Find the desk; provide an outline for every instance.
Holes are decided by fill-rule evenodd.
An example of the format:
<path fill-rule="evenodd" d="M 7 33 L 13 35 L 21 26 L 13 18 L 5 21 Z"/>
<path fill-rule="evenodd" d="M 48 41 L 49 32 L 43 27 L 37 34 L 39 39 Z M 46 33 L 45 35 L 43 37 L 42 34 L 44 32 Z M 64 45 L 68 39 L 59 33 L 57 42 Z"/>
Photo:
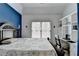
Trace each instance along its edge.
<path fill-rule="evenodd" d="M 73 41 L 69 40 L 61 39 L 61 43 L 62 47 L 67 48 L 69 49 L 69 55 L 72 56 L 77 56 L 77 41 Z M 68 47 L 69 47 L 70 48 L 68 48 Z"/>

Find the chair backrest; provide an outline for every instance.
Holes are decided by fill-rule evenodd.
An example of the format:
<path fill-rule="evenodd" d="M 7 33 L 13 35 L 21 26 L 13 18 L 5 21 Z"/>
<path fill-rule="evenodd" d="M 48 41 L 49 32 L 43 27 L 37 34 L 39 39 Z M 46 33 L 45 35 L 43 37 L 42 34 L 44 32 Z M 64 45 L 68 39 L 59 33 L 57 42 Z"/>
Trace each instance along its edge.
<path fill-rule="evenodd" d="M 61 43 L 59 37 L 57 39 L 55 36 L 56 46 L 52 43 L 51 42 L 49 36 L 47 39 L 51 44 L 54 48 L 58 56 L 64 56 L 64 52 L 61 46 Z M 59 47 L 60 48 L 57 47 L 58 45 Z"/>
<path fill-rule="evenodd" d="M 58 35 L 58 39 L 56 36 L 55 38 L 56 46 L 59 46 L 61 49 L 61 43 Z"/>

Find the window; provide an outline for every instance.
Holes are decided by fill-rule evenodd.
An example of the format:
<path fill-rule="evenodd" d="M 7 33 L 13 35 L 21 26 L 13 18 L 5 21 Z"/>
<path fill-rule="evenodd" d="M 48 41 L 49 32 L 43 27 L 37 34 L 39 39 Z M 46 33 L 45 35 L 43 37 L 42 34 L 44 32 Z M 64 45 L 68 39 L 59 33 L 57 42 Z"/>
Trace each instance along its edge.
<path fill-rule="evenodd" d="M 45 38 L 49 37 L 50 39 L 50 31 L 51 29 L 50 22 L 32 22 L 32 38 Z"/>

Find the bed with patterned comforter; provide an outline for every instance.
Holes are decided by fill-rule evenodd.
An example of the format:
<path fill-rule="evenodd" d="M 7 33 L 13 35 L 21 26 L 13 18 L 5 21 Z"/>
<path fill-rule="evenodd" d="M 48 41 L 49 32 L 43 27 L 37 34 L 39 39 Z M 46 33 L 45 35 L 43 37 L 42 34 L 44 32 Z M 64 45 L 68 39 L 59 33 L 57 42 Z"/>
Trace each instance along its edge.
<path fill-rule="evenodd" d="M 41 38 L 13 38 L 8 40 L 11 41 L 11 44 L 0 45 L 0 56 L 57 56 L 57 54 L 55 50 L 51 44 L 50 44 L 48 40 L 44 38 L 45 39 Z"/>

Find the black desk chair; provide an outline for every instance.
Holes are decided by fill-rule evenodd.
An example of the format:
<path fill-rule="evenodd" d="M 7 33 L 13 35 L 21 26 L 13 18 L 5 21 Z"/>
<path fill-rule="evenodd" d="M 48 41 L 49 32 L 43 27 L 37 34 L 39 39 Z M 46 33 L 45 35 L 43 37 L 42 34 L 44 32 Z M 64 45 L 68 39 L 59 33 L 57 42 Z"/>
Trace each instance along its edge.
<path fill-rule="evenodd" d="M 49 41 L 56 51 L 58 56 L 64 56 L 65 53 L 61 45 L 60 39 L 57 39 L 55 36 L 55 40 L 56 44 L 55 46 L 50 40 L 50 38 L 47 38 L 48 42 Z"/>
<path fill-rule="evenodd" d="M 62 49 L 61 43 L 59 37 L 59 35 L 57 39 L 55 36 L 56 47 L 55 45 L 54 47 L 59 57 L 60 56 L 64 56 L 65 53 L 63 47 Z"/>

